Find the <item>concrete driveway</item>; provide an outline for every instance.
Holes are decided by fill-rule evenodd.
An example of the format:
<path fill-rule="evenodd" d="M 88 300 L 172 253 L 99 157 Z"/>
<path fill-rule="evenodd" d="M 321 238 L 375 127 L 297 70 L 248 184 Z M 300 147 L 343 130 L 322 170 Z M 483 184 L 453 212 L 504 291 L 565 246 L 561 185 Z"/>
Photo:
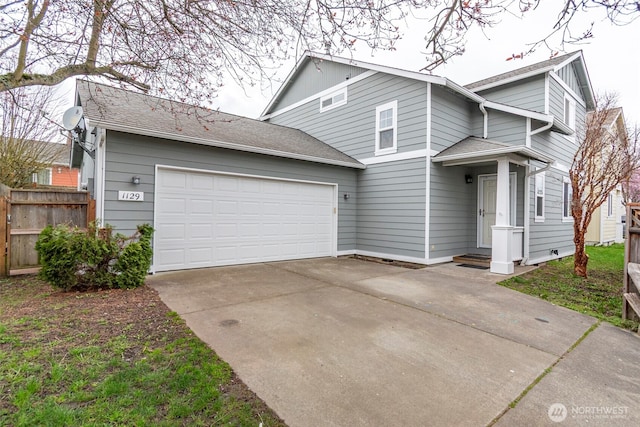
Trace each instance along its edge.
<path fill-rule="evenodd" d="M 227 267 L 156 274 L 148 279 L 166 304 L 186 321 L 189 327 L 229 363 L 246 384 L 291 426 L 392 426 L 505 425 L 585 425 L 640 425 L 640 340 L 638 336 L 580 314 L 494 284 L 505 277 L 450 264 L 414 270 L 347 258 L 318 259 Z M 509 404 L 525 393 L 512 410 Z"/>

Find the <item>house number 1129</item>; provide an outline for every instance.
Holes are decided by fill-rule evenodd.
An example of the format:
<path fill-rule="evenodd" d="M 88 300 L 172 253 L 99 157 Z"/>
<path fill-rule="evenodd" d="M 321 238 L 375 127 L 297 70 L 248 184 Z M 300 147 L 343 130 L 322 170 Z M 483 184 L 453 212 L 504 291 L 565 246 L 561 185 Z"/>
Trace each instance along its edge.
<path fill-rule="evenodd" d="M 121 201 L 144 201 L 144 192 L 126 191 L 118 191 L 118 200 Z"/>

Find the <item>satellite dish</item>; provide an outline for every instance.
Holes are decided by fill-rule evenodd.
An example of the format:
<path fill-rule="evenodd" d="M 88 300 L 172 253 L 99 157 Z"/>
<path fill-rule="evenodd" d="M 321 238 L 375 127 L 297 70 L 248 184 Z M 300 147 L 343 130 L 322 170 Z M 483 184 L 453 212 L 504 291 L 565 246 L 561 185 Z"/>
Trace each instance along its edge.
<path fill-rule="evenodd" d="M 63 118 L 63 126 L 66 130 L 70 131 L 76 128 L 83 117 L 83 110 L 81 106 L 76 106 L 69 109 L 64 113 Z"/>

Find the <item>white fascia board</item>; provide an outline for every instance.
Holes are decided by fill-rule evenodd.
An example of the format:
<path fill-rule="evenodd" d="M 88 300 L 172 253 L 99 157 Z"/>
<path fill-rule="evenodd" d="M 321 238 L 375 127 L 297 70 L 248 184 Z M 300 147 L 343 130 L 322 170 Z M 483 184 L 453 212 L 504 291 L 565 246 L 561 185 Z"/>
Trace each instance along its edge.
<path fill-rule="evenodd" d="M 442 77 L 425 74 L 377 64 L 340 57 L 317 53 L 308 53 L 309 57 L 338 63 L 353 66 L 364 68 L 371 70 L 422 81 L 442 85 L 446 85 L 446 79 Z"/>
<path fill-rule="evenodd" d="M 310 56 L 308 51 L 306 51 L 297 62 L 296 64 L 289 73 L 280 87 L 276 93 L 269 102 L 263 111 L 261 116 L 263 116 L 270 110 L 273 105 L 279 98 L 282 93 L 288 86 L 293 77 L 304 63 Z"/>
<path fill-rule="evenodd" d="M 445 156 L 433 159 L 434 162 L 442 162 L 443 164 L 452 162 L 476 159 L 488 159 L 497 156 L 508 154 L 521 154 L 534 159 L 547 163 L 553 162 L 554 159 L 529 147 L 517 145 L 519 146 L 511 146 L 475 152 L 476 153 L 464 153 Z"/>
<path fill-rule="evenodd" d="M 486 103 L 487 101 L 481 96 L 476 94 L 472 91 L 450 80 L 445 78 L 445 86 L 464 96 L 465 96 L 474 101 L 480 103 Z"/>
<path fill-rule="evenodd" d="M 358 162 L 358 164 L 339 160 L 326 159 L 302 154 L 292 153 L 257 147 L 253 147 L 221 141 L 190 137 L 152 130 L 121 125 L 99 121 L 95 121 L 93 125 L 106 129 L 116 131 L 178 141 L 220 148 L 232 149 L 233 150 L 268 155 L 285 158 L 308 161 L 318 163 L 360 169 L 366 169 L 365 165 Z"/>
<path fill-rule="evenodd" d="M 550 72 L 549 75 L 552 78 L 569 94 L 571 95 L 571 96 L 576 102 L 584 107 L 586 107 L 586 103 L 584 99 L 582 99 L 579 95 L 575 93 L 575 91 L 566 84 L 555 72 Z"/>
<path fill-rule="evenodd" d="M 471 89 L 472 92 L 478 92 L 495 87 L 518 81 L 554 70 L 554 67 L 550 66 L 544 68 L 533 70 L 529 72 L 523 74 L 515 75 L 511 77 L 500 80 L 483 85 L 476 88 Z"/>
<path fill-rule="evenodd" d="M 504 112 L 549 123 L 554 121 L 552 120 L 554 119 L 553 115 L 541 113 L 512 106 L 491 101 L 485 101 L 485 107 Z"/>

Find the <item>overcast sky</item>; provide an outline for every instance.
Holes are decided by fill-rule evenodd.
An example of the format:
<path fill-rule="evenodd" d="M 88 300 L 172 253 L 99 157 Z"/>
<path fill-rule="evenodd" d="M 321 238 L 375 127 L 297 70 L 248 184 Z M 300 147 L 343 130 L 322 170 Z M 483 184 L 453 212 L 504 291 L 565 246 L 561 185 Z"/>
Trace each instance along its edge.
<path fill-rule="evenodd" d="M 506 14 L 499 25 L 485 30 L 486 36 L 477 30 L 469 34 L 464 55 L 453 59 L 449 64 L 434 70 L 433 74 L 447 77 L 457 83 L 465 84 L 541 61 L 549 59 L 549 49 L 541 48 L 523 60 L 506 61 L 507 56 L 527 50 L 527 44 L 537 40 L 548 34 L 558 12 L 559 2 L 542 2 L 544 6 L 526 15 L 521 19 Z M 640 19 L 627 26 L 615 26 L 606 21 L 602 12 L 592 11 L 574 22 L 576 28 L 586 28 L 588 23 L 595 22 L 594 39 L 580 45 L 565 45 L 565 52 L 571 52 L 582 48 L 594 92 L 613 91 L 619 94 L 619 105 L 623 107 L 627 125 L 640 124 L 640 25 Z M 418 72 L 426 63 L 421 51 L 424 44 L 424 27 L 419 23 L 412 23 L 394 52 L 373 52 L 365 47 L 359 48 L 353 53 L 354 59 Z M 229 79 L 221 90 L 215 106 L 222 111 L 255 118 L 259 116 L 279 86 L 279 82 L 273 82 L 273 90 L 254 88 L 242 90 Z M 283 67 L 279 78 L 284 79 L 295 63 L 293 59 L 287 66 Z"/>

